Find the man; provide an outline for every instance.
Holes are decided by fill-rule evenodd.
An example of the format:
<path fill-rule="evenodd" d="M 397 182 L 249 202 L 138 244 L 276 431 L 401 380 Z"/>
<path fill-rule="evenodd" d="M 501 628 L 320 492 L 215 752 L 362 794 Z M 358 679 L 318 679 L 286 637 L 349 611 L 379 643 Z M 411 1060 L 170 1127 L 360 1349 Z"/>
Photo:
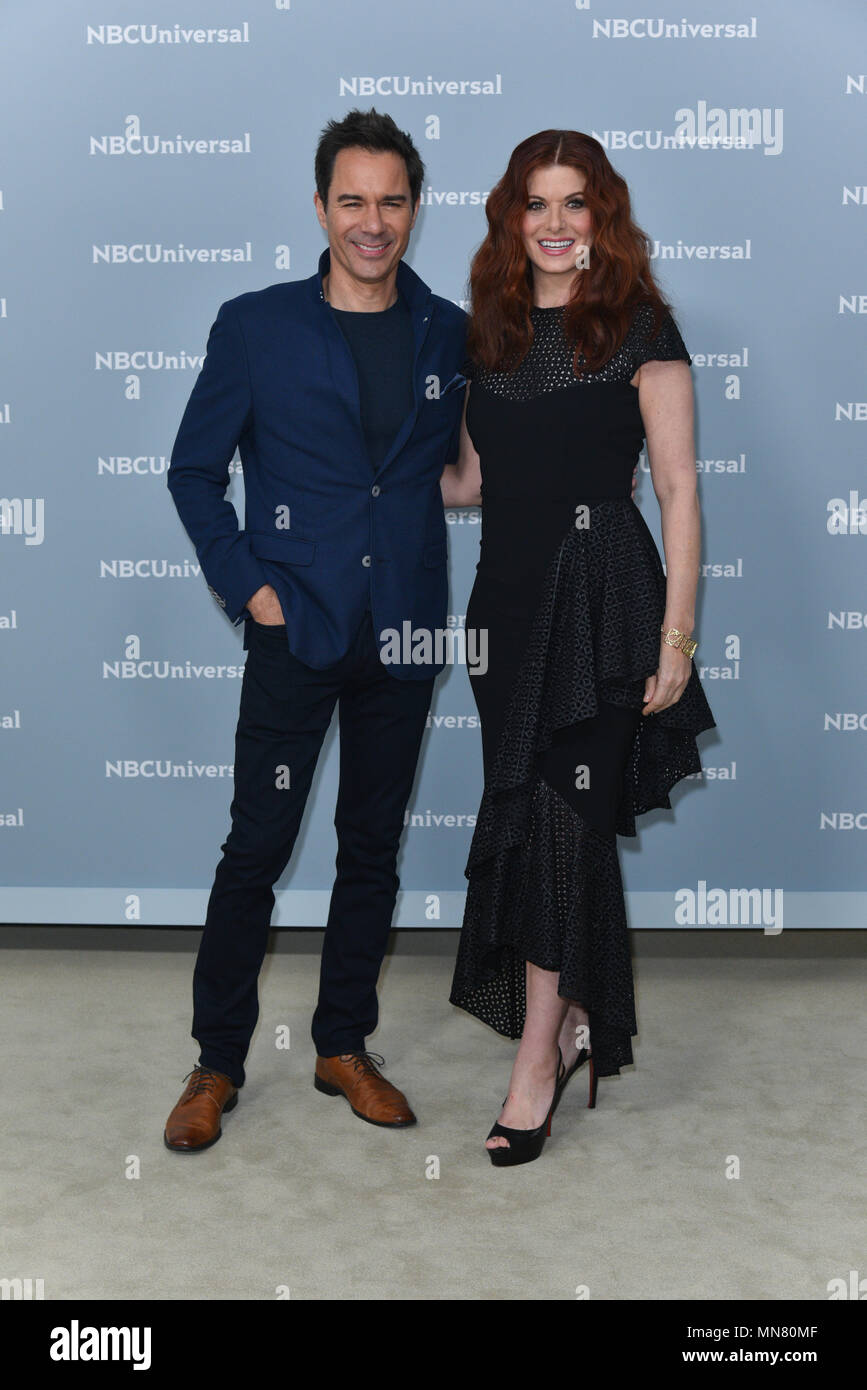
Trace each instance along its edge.
<path fill-rule="evenodd" d="M 417 1122 L 404 1094 L 384 1078 L 365 1044 L 378 1019 L 376 987 L 397 894 L 396 856 L 435 678 L 444 664 L 389 664 L 379 657 L 386 629 L 444 629 L 447 603 L 446 534 L 440 479 L 445 464 L 456 462 L 464 394 L 465 314 L 433 293 L 402 260 L 416 219 L 425 168 L 414 145 L 390 118 L 371 109 L 326 125 L 316 153 L 316 211 L 329 243 L 315 276 L 240 295 L 221 305 L 172 452 L 167 484 L 214 597 L 236 625 L 244 621 L 245 666 L 236 736 L 231 826 L 215 876 L 194 974 L 193 1036 L 200 1042 L 200 1058 L 165 1127 L 164 1143 L 175 1152 L 199 1152 L 220 1139 L 222 1114 L 235 1107 L 258 1011 L 257 981 L 268 938 L 275 884 L 291 856 L 320 749 L 336 703 L 339 707 L 340 777 L 336 811 L 337 869 L 322 951 L 319 996 L 312 1023 L 317 1090 L 347 1098 L 355 1115 L 373 1124 L 398 1128 Z M 245 529 L 225 496 L 235 447 L 240 448 L 245 480 Z"/>

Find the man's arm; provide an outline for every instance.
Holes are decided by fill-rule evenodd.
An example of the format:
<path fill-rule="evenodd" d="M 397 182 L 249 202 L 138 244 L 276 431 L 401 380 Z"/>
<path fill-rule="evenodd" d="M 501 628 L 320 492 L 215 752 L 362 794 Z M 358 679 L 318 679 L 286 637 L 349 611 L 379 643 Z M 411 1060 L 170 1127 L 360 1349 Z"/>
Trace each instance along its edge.
<path fill-rule="evenodd" d="M 466 413 L 470 387 L 466 391 L 460 429 L 458 456 L 455 463 L 446 465 L 440 480 L 444 506 L 447 508 L 482 505 L 480 459 L 472 444 L 466 425 Z"/>
<path fill-rule="evenodd" d="M 228 467 L 242 435 L 253 417 L 246 351 L 241 329 L 231 302 L 222 303 L 208 337 L 205 360 L 188 401 L 173 448 L 166 482 L 184 526 L 191 540 L 211 592 L 233 622 L 239 622 L 249 599 L 269 582 L 239 525 L 235 509 L 225 496 L 230 480 Z"/>

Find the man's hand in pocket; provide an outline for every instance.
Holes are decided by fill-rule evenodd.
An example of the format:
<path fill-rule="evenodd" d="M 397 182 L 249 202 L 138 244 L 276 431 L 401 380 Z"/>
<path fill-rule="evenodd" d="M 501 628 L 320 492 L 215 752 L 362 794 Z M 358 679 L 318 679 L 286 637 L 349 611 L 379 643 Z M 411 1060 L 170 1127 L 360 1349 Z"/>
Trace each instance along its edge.
<path fill-rule="evenodd" d="M 256 591 L 246 604 L 247 609 L 256 622 L 267 625 L 273 625 L 286 624 L 279 600 L 275 590 L 271 585 L 266 584 Z"/>

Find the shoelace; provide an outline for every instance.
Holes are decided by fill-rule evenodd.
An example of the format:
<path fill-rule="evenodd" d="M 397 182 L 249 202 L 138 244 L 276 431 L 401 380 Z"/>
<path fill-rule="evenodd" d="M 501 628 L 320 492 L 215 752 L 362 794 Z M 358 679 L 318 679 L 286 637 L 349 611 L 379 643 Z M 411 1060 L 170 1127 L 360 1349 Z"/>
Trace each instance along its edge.
<path fill-rule="evenodd" d="M 384 1065 L 385 1060 L 382 1055 L 366 1051 L 361 1053 L 351 1054 L 341 1054 L 340 1061 L 352 1061 L 355 1070 L 364 1073 L 380 1076 L 377 1064 Z"/>
<path fill-rule="evenodd" d="M 191 1087 L 190 1096 L 202 1094 L 210 1094 L 218 1079 L 216 1073 L 206 1068 L 196 1067 L 184 1078 L 184 1082 L 197 1071 L 199 1075 Z"/>

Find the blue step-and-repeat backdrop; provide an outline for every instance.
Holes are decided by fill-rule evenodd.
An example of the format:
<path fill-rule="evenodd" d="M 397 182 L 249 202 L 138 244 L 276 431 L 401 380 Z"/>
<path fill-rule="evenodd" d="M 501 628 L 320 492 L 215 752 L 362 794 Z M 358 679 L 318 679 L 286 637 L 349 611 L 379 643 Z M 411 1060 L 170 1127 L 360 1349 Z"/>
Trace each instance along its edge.
<path fill-rule="evenodd" d="M 0 921 L 200 925 L 229 818 L 234 733 L 244 659 L 241 638 L 211 598 L 166 486 L 167 459 L 220 302 L 248 290 L 313 273 L 325 240 L 313 211 L 313 152 L 322 124 L 356 106 L 387 110 L 416 140 L 428 168 L 408 260 L 437 293 L 465 305 L 469 258 L 485 232 L 484 202 L 515 144 L 544 127 L 570 127 L 595 135 L 631 188 L 636 219 L 653 238 L 655 270 L 693 356 L 703 547 L 695 658 L 719 728 L 700 737 L 703 772 L 675 788 L 672 809 L 641 818 L 638 840 L 619 840 L 632 927 L 842 928 L 867 922 L 867 497 L 866 12 L 862 0 L 662 0 L 646 11 L 630 0 L 436 0 L 5 0 L 0 9 L 0 348 Z M 438 681 L 401 851 L 398 926 L 458 926 L 462 918 L 465 860 L 482 787 L 480 734 L 466 667 L 449 666 Z M 334 868 L 337 746 L 331 727 L 294 857 L 278 888 L 274 925 L 323 925 Z M 480 511 L 449 513 L 451 622 L 461 625 L 478 555 Z M 659 512 L 643 456 L 637 500 L 661 548 Z M 236 459 L 229 495 L 243 516 L 243 479 Z"/>

